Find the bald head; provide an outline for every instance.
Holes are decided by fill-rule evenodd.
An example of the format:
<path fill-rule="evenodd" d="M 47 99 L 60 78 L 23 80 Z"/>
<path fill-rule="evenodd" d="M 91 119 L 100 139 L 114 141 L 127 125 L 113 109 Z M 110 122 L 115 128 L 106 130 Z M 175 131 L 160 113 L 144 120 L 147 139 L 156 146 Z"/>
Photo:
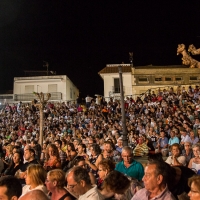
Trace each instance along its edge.
<path fill-rule="evenodd" d="M 19 198 L 19 200 L 49 200 L 45 193 L 40 190 L 33 190 L 29 192 Z"/>

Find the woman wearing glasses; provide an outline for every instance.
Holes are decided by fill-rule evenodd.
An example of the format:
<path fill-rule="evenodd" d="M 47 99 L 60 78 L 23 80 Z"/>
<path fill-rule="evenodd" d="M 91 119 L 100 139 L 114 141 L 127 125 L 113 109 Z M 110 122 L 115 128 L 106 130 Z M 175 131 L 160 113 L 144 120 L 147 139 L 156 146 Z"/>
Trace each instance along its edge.
<path fill-rule="evenodd" d="M 49 192 L 50 199 L 55 200 L 74 200 L 75 198 L 64 188 L 65 186 L 65 173 L 60 169 L 56 169 L 52 170 L 47 173 L 47 177 L 45 182 L 46 184 L 46 186 Z"/>
<path fill-rule="evenodd" d="M 103 189 L 101 188 L 104 180 L 109 173 L 115 169 L 115 165 L 114 162 L 110 161 L 112 160 L 105 159 L 103 160 L 99 163 L 98 172 L 99 177 L 97 186 L 99 189 Z"/>

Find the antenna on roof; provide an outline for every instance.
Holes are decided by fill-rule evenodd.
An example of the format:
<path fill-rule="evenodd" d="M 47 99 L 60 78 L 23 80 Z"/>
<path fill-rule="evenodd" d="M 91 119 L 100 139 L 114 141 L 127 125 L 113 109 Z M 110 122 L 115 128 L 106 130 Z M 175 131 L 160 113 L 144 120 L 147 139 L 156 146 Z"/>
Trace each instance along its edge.
<path fill-rule="evenodd" d="M 47 67 L 47 77 L 48 75 L 48 71 L 49 63 L 46 61 L 42 61 L 44 62 L 43 67 Z"/>
<path fill-rule="evenodd" d="M 133 67 L 133 52 L 129 52 L 129 59 L 131 67 Z"/>

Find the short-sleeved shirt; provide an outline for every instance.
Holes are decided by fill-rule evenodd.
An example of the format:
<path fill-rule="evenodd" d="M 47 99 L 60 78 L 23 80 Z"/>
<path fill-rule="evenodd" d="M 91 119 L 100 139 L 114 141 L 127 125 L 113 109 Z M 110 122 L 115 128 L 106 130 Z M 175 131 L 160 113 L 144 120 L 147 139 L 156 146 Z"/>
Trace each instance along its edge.
<path fill-rule="evenodd" d="M 175 200 L 175 198 L 172 193 L 168 190 L 167 185 L 166 187 L 160 194 L 153 198 L 151 199 L 154 200 Z M 130 200 L 148 200 L 150 195 L 150 192 L 148 191 L 144 188 L 140 190 L 133 196 L 134 197 Z"/>
<path fill-rule="evenodd" d="M 119 162 L 116 166 L 115 170 L 116 170 L 124 174 L 133 178 L 135 178 L 140 181 L 140 179 L 141 181 L 144 175 L 144 169 L 141 163 L 138 162 L 134 160 L 128 168 L 124 165 L 124 161 Z"/>
<path fill-rule="evenodd" d="M 168 144 L 168 138 L 166 137 L 162 138 L 160 138 L 159 141 L 160 147 L 163 148 L 164 148 L 164 146 Z"/>
<path fill-rule="evenodd" d="M 179 144 L 179 140 L 178 137 L 172 137 L 174 138 L 170 138 L 168 143 L 170 146 L 176 143 Z"/>

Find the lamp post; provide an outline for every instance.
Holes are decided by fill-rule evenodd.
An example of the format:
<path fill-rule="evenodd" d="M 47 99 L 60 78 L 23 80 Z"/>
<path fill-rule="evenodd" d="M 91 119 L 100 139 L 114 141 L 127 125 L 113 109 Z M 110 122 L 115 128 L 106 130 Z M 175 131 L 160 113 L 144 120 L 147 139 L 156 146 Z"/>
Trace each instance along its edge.
<path fill-rule="evenodd" d="M 127 130 L 126 125 L 125 109 L 124 100 L 123 82 L 122 73 L 122 68 L 123 64 L 118 66 L 119 74 L 120 91 L 121 107 L 122 123 L 123 133 L 123 146 L 128 146 Z"/>
<path fill-rule="evenodd" d="M 43 111 L 44 107 L 50 98 L 51 96 L 51 94 L 49 93 L 46 94 L 46 99 L 45 101 L 44 94 L 45 93 L 39 92 L 41 93 L 35 92 L 34 93 L 39 100 L 39 102 L 38 103 L 34 103 L 35 106 L 39 107 L 40 115 L 40 132 L 39 143 L 42 147 L 43 141 L 43 116 L 44 118 Z"/>

